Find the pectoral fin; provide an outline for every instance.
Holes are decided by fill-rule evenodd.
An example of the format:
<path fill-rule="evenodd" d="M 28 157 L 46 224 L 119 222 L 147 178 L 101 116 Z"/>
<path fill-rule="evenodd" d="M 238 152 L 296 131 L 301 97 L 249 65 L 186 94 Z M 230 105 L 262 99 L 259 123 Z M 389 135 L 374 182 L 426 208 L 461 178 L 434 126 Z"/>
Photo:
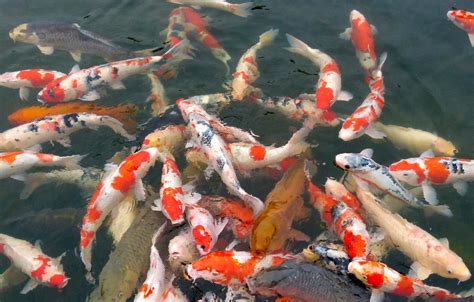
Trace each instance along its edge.
<path fill-rule="evenodd" d="M 423 195 L 426 201 L 432 205 L 437 205 L 439 201 L 438 202 L 437 194 L 435 190 L 431 185 L 427 183 L 423 183 L 422 186 L 423 191 Z"/>
<path fill-rule="evenodd" d="M 380 290 L 374 289 L 372 289 L 372 293 L 370 298 L 370 302 L 383 302 L 384 300 L 384 292 Z"/>
<path fill-rule="evenodd" d="M 386 135 L 385 133 L 381 131 L 376 129 L 375 127 L 371 126 L 370 126 L 365 130 L 365 134 L 374 139 L 382 139 L 386 137 Z"/>
<path fill-rule="evenodd" d="M 428 278 L 432 273 L 430 270 L 424 267 L 418 262 L 415 262 L 411 265 L 410 270 L 408 276 L 411 277 L 417 278 L 421 280 L 424 280 Z"/>
<path fill-rule="evenodd" d="M 100 94 L 95 90 L 90 90 L 82 95 L 79 99 L 83 101 L 94 101 L 101 98 Z"/>
<path fill-rule="evenodd" d="M 472 47 L 474 47 L 474 33 L 468 33 L 468 36 Z"/>
<path fill-rule="evenodd" d="M 141 179 L 137 179 L 134 186 L 134 192 L 135 198 L 137 201 L 141 201 L 145 200 L 146 196 L 145 188 Z"/>
<path fill-rule="evenodd" d="M 430 149 L 429 149 L 425 151 L 420 155 L 420 158 L 425 158 L 434 157 L 434 154 L 432 150 Z"/>
<path fill-rule="evenodd" d="M 352 29 L 350 28 L 346 28 L 345 31 L 340 34 L 339 35 L 340 38 L 346 40 L 350 40 L 352 32 Z"/>
<path fill-rule="evenodd" d="M 54 140 L 58 143 L 63 146 L 67 148 L 71 147 L 71 141 L 69 137 L 63 137 L 65 138 L 61 138 L 56 140 Z"/>
<path fill-rule="evenodd" d="M 353 94 L 349 92 L 345 91 L 340 91 L 340 92 L 337 97 L 337 101 L 349 101 L 353 98 Z"/>
<path fill-rule="evenodd" d="M 289 238 L 295 241 L 301 241 L 308 242 L 310 241 L 310 237 L 304 233 L 300 231 L 295 229 L 291 229 L 288 234 Z"/>
<path fill-rule="evenodd" d="M 38 282 L 32 279 L 30 279 L 23 288 L 20 292 L 20 294 L 26 294 L 37 287 L 38 286 Z"/>
<path fill-rule="evenodd" d="M 21 100 L 26 101 L 27 101 L 29 96 L 30 90 L 26 87 L 21 87 L 19 90 L 19 95 Z"/>
<path fill-rule="evenodd" d="M 75 52 L 70 52 L 70 54 L 74 60 L 74 61 L 79 62 L 81 61 L 81 52 L 77 51 L 73 51 Z"/>
<path fill-rule="evenodd" d="M 37 46 L 41 52 L 42 53 L 45 55 L 49 55 L 53 54 L 54 50 L 54 48 L 49 46 L 41 46 L 37 45 Z"/>
<path fill-rule="evenodd" d="M 454 183 L 453 182 L 453 186 L 455 190 L 456 190 L 459 195 L 463 196 L 467 193 L 468 185 L 466 182 L 462 181 L 459 181 Z"/>
<path fill-rule="evenodd" d="M 114 81 L 109 83 L 109 86 L 114 90 L 119 90 L 126 89 L 126 88 L 122 81 L 118 80 L 116 80 Z"/>

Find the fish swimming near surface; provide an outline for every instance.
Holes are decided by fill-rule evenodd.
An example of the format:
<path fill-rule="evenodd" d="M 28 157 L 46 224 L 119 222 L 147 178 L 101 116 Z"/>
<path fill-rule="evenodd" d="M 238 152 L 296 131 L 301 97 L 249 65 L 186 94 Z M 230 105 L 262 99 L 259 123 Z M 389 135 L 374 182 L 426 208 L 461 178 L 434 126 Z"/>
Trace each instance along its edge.
<path fill-rule="evenodd" d="M 447 14 L 448 19 L 452 21 L 457 27 L 465 31 L 466 31 L 467 34 L 469 38 L 471 44 L 474 48 L 474 13 L 464 10 L 450 10 Z"/>
<path fill-rule="evenodd" d="M 9 35 L 11 40 L 36 45 L 43 54 L 48 55 L 52 55 L 55 49 L 69 52 L 76 62 L 80 62 L 83 53 L 99 56 L 109 61 L 124 59 L 153 54 L 153 50 L 131 51 L 117 45 L 105 38 L 97 34 L 81 28 L 78 24 L 73 24 L 57 21 L 41 21 L 21 24 L 9 31 Z"/>
<path fill-rule="evenodd" d="M 317 108 L 323 110 L 327 110 L 337 101 L 350 101 L 353 97 L 351 93 L 341 90 L 341 72 L 335 60 L 325 53 L 318 49 L 312 49 L 304 42 L 288 34 L 286 36 L 290 47 L 286 49 L 292 53 L 296 53 L 310 60 L 315 65 L 320 68 L 319 77 L 315 90 L 315 99 Z"/>
<path fill-rule="evenodd" d="M 89 113 L 73 113 L 64 115 L 48 116 L 29 123 L 23 124 L 0 133 L 0 151 L 24 150 L 33 148 L 40 149 L 40 144 L 47 142 L 57 142 L 67 148 L 71 146 L 69 135 L 81 129 L 91 129 L 95 130 L 102 126 L 108 127 L 128 140 L 134 139 L 134 136 L 130 134 L 123 128 L 123 124 L 119 121 L 111 117 Z"/>
<path fill-rule="evenodd" d="M 28 100 L 29 92 L 31 88 L 35 89 L 42 88 L 51 82 L 65 76 L 66 74 L 57 71 L 40 69 L 28 69 L 26 70 L 17 71 L 11 72 L 6 72 L 0 75 L 0 86 L 9 87 L 7 88 L 19 89 L 19 95 L 22 100 Z"/>
<path fill-rule="evenodd" d="M 146 74 L 150 81 L 151 88 L 149 97 L 146 100 L 146 102 L 151 103 L 152 115 L 154 116 L 158 116 L 164 112 L 166 108 L 169 103 L 163 84 L 161 82 L 159 77 L 153 73 Z"/>
<path fill-rule="evenodd" d="M 153 132 L 147 135 L 143 140 L 142 149 L 150 148 L 151 147 L 155 147 L 159 149 L 161 153 L 168 154 L 168 153 L 173 154 L 177 156 L 179 151 L 184 150 L 186 140 L 188 137 L 185 125 L 169 125 L 157 129 Z"/>
<path fill-rule="evenodd" d="M 190 57 L 186 54 L 189 46 L 189 41 L 185 40 L 174 46 L 161 56 L 154 56 L 140 57 L 119 61 L 117 61 L 80 70 L 74 70 L 69 74 L 46 85 L 38 94 L 37 98 L 40 103 L 54 103 L 65 102 L 79 99 L 83 101 L 93 101 L 99 99 L 102 95 L 96 90 L 106 85 L 116 90 L 125 88 L 122 81 L 129 76 L 140 74 L 145 74 L 161 66 L 177 59 L 181 60 Z"/>
<path fill-rule="evenodd" d="M 186 5 L 191 6 L 197 8 L 204 7 L 217 9 L 229 12 L 237 16 L 243 17 L 245 18 L 251 15 L 250 9 L 253 5 L 253 3 L 249 2 L 238 4 L 234 4 L 227 2 L 224 0 L 167 0 L 168 2 L 181 5 Z"/>
<path fill-rule="evenodd" d="M 330 195 L 336 199 L 343 202 L 348 206 L 354 210 L 359 211 L 361 210 L 361 206 L 360 202 L 355 195 L 354 195 L 341 183 L 335 180 L 328 178 L 324 186 L 326 194 Z"/>
<path fill-rule="evenodd" d="M 0 294 L 2 294 L 6 292 L 12 288 L 28 280 L 29 277 L 20 270 L 11 264 L 7 269 L 0 274 Z"/>
<path fill-rule="evenodd" d="M 35 120 L 49 116 L 77 113 L 92 113 L 98 115 L 106 115 L 115 118 L 121 122 L 126 130 L 132 133 L 134 132 L 137 126 L 136 122 L 131 117 L 138 112 L 138 106 L 131 103 L 126 103 L 115 106 L 99 106 L 93 103 L 73 102 L 58 104 L 48 107 L 44 106 L 34 106 L 24 107 L 10 114 L 7 119 L 14 125 L 19 125 L 31 122 Z"/>
<path fill-rule="evenodd" d="M 58 288 L 59 289 L 64 288 L 68 283 L 69 278 L 67 278 L 60 262 L 61 256 L 56 259 L 50 257 L 43 253 L 38 244 L 35 246 L 27 241 L 15 238 L 4 234 L 0 234 L 0 252 L 7 256 L 13 265 L 31 278 L 20 293 L 25 294 L 35 288 L 40 284 Z"/>
<path fill-rule="evenodd" d="M 234 99 L 239 101 L 254 94 L 258 95 L 262 94 L 257 89 L 251 85 L 258 79 L 259 75 L 258 67 L 256 62 L 257 56 L 257 52 L 264 47 L 268 46 L 275 38 L 278 34 L 278 29 L 271 29 L 260 35 L 259 41 L 245 52 L 241 57 L 237 65 L 235 73 L 233 75 L 233 80 L 231 85 L 232 89 L 232 96 Z"/>
<path fill-rule="evenodd" d="M 174 237 L 169 241 L 168 248 L 168 253 L 169 257 L 168 260 L 172 268 L 175 272 L 182 265 L 188 264 L 198 259 L 200 255 L 194 242 L 192 231 L 190 228 L 185 228 L 179 232 L 179 234 Z"/>

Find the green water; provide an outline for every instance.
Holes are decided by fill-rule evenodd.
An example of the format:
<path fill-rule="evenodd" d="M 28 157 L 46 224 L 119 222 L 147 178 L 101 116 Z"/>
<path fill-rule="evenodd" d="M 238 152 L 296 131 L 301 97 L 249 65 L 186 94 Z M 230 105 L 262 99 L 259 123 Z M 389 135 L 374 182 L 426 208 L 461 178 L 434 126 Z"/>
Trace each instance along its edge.
<path fill-rule="evenodd" d="M 296 96 L 303 92 L 312 92 L 317 78 L 317 70 L 310 62 L 283 49 L 288 46 L 283 34 L 290 33 L 313 47 L 322 49 L 337 60 L 343 75 L 343 89 L 352 92 L 356 98 L 348 103 L 337 103 L 332 109 L 345 116 L 359 105 L 368 92 L 362 72 L 350 42 L 339 39 L 337 35 L 349 25 L 349 14 L 352 9 L 360 10 L 378 30 L 376 38 L 376 53 L 388 52 L 388 58 L 384 68 L 386 91 L 386 106 L 381 118 L 382 122 L 431 131 L 454 142 L 460 151 L 459 157 L 472 158 L 474 153 L 474 121 L 472 73 L 474 49 L 470 46 L 467 35 L 447 20 L 446 13 L 452 6 L 474 11 L 473 1 L 441 1 L 437 0 L 399 1 L 270 0 L 254 2 L 264 8 L 253 10 L 253 16 L 245 19 L 217 10 L 203 9 L 202 14 L 209 18 L 210 29 L 232 57 L 231 68 L 235 66 L 241 54 L 258 40 L 258 35 L 271 28 L 280 28 L 280 35 L 273 44 L 259 53 L 258 62 L 261 75 L 256 85 L 270 96 Z M 112 1 L 92 1 L 0 0 L 0 72 L 32 68 L 44 68 L 67 72 L 75 63 L 67 52 L 59 51 L 50 56 L 43 56 L 35 46 L 12 42 L 7 31 L 21 23 L 44 20 L 58 20 L 81 24 L 83 28 L 100 34 L 127 48 L 135 50 L 161 46 L 165 38 L 159 34 L 167 26 L 169 12 L 177 6 L 160 0 Z M 25 296 L 19 295 L 20 286 L 0 296 L 1 301 L 82 301 L 94 287 L 85 282 L 83 266 L 75 253 L 79 240 L 79 227 L 69 228 L 67 232 L 44 233 L 41 237 L 13 229 L 1 231 L 31 241 L 42 239 L 44 251 L 53 257 L 68 252 L 63 261 L 66 272 L 71 279 L 67 287 L 60 293 L 53 289 L 40 287 Z M 450 187 L 438 187 L 439 201 L 450 205 L 455 218 L 425 217 L 420 211 L 408 210 L 403 213 L 405 217 L 439 237 L 449 237 L 451 248 L 461 256 L 470 269 L 474 272 L 474 248 L 472 232 L 474 225 L 473 188 L 462 198 Z M 342 152 L 357 152 L 368 147 L 374 148 L 376 161 L 386 165 L 411 155 L 386 143 L 375 142 L 366 137 L 346 143 L 337 138 L 338 129 L 321 128 L 313 131 L 308 141 L 315 146 L 312 153 L 320 164 L 316 181 L 321 185 L 328 176 L 339 177 L 342 173 L 331 164 L 335 155 Z M 1 202 L 0 220 L 45 208 L 84 207 L 88 199 L 75 187 L 50 185 L 39 188 L 28 200 L 20 201 L 18 197 L 23 185 L 18 180 L 1 180 L 0 198 Z M 185 63 L 178 77 L 164 83 L 169 99 L 224 91 L 225 71 L 222 64 L 214 59 L 207 49 L 199 46 L 196 59 Z M 281 116 L 267 114 L 254 106 L 243 107 L 238 104 L 224 110 L 221 116 L 227 123 L 254 131 L 264 144 L 283 144 L 291 134 Z M 122 141 L 108 130 L 78 132 L 72 136 L 72 148 L 45 145 L 44 151 L 61 155 L 88 154 L 82 165 L 100 168 L 113 153 L 122 149 Z M 142 106 L 149 93 L 148 79 L 137 76 L 125 81 L 126 91 L 112 91 L 97 104 L 110 105 L 131 101 Z M 2 131 L 10 127 L 6 116 L 21 107 L 38 104 L 32 99 L 28 102 L 20 102 L 17 90 L 0 87 L 1 102 L 0 127 Z M 427 282 L 456 292 L 474 287 L 474 279 L 458 285 L 456 281 L 431 276 Z M 96 273 L 106 263 L 109 246 L 99 243 L 94 250 L 94 264 Z M 264 188 L 243 180 L 244 188 L 263 199 L 273 183 L 265 183 Z M 313 219 L 304 225 L 305 231 L 313 237 L 320 231 L 319 215 L 313 211 Z M 407 259 L 397 254 L 390 258 L 389 264 L 405 272 L 410 264 Z M 103 63 L 101 58 L 84 55 L 80 67 L 87 67 Z M 137 121 L 142 122 L 148 118 L 147 112 L 141 112 Z M 1 257 L 0 266 L 4 269 L 9 262 Z"/>

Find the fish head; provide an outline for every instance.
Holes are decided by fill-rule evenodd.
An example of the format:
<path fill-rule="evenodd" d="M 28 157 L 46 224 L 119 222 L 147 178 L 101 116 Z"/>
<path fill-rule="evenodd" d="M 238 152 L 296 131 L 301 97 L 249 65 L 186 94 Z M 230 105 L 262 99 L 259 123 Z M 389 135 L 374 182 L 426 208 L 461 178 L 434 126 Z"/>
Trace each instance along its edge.
<path fill-rule="evenodd" d="M 19 25 L 11 30 L 10 29 L 9 35 L 12 40 L 16 42 L 17 41 L 25 43 L 33 44 L 37 44 L 40 42 L 40 38 L 38 35 L 27 22 Z"/>
<path fill-rule="evenodd" d="M 212 236 L 209 231 L 205 229 L 203 225 L 197 225 L 197 226 L 193 228 L 192 232 L 197 248 L 201 255 L 204 255 L 209 253 L 213 245 L 213 240 Z"/>
<path fill-rule="evenodd" d="M 389 166 L 389 172 L 398 180 L 414 186 L 421 184 L 426 178 L 424 171 L 417 159 L 406 159 L 396 162 Z"/>
<path fill-rule="evenodd" d="M 64 274 L 60 273 L 62 274 L 56 274 L 50 277 L 50 278 L 48 281 L 48 285 L 52 287 L 56 287 L 60 289 L 65 287 L 67 285 L 69 278 L 67 278 Z"/>
<path fill-rule="evenodd" d="M 234 79 L 232 83 L 232 98 L 239 101 L 243 99 L 248 93 L 247 92 L 249 85 L 245 80 L 245 79 L 239 76 L 235 78 Z"/>
<path fill-rule="evenodd" d="M 181 98 L 176 101 L 176 104 L 181 112 L 184 120 L 187 122 L 188 122 L 189 118 L 189 114 L 192 113 L 193 109 L 193 104 L 188 100 Z"/>
<path fill-rule="evenodd" d="M 345 141 L 349 141 L 359 137 L 363 135 L 364 133 L 365 128 L 363 127 L 358 127 L 353 123 L 353 119 L 352 118 L 348 118 L 344 123 L 342 128 L 340 130 L 338 136 L 341 140 Z"/>
<path fill-rule="evenodd" d="M 343 184 L 333 179 L 328 178 L 326 181 L 325 185 L 324 185 L 326 193 L 335 197 L 338 198 L 342 197 L 343 195 L 347 193 L 347 189 L 345 188 Z"/>
<path fill-rule="evenodd" d="M 265 255 L 270 249 L 272 244 L 275 240 L 277 233 L 277 227 L 275 224 L 279 222 L 274 219 L 269 218 L 263 219 L 266 215 L 265 212 L 255 221 L 255 225 L 252 231 L 251 242 L 251 249 L 254 254 L 259 255 Z"/>
<path fill-rule="evenodd" d="M 340 168 L 346 171 L 359 172 L 365 172 L 370 170 L 369 166 L 372 161 L 371 159 L 361 154 L 355 153 L 342 153 L 335 156 L 335 164 Z"/>
<path fill-rule="evenodd" d="M 348 266 L 348 271 L 367 286 L 373 288 L 379 288 L 384 285 L 385 277 L 384 271 L 385 269 L 385 265 L 381 263 L 372 261 L 351 261 Z"/>
<path fill-rule="evenodd" d="M 2 85 L 7 87 L 8 83 L 18 80 L 16 78 L 16 73 L 12 72 L 6 72 L 0 75 L 0 85 Z"/>
<path fill-rule="evenodd" d="M 366 20 L 364 15 L 358 11 L 356 10 L 352 10 L 349 17 L 352 24 L 354 21 L 359 22 L 364 21 Z"/>
<path fill-rule="evenodd" d="M 463 10 L 449 10 L 447 14 L 448 19 L 453 22 L 456 26 L 462 29 L 466 29 L 470 26 L 468 25 L 473 22 L 472 17 L 467 11 Z"/>
<path fill-rule="evenodd" d="M 52 82 L 47 85 L 38 93 L 37 98 L 39 102 L 44 103 L 57 103 L 63 101 L 65 98 L 65 89 L 61 87 L 60 80 L 59 82 L 60 79 L 57 80 Z"/>
<path fill-rule="evenodd" d="M 463 261 L 461 257 L 460 257 L 449 249 L 443 242 L 441 245 L 435 245 L 432 250 L 434 251 L 431 255 L 431 259 L 434 267 L 433 271 L 437 274 L 443 277 L 448 278 L 457 279 L 462 282 L 471 279 L 471 274 L 469 270 Z"/>
<path fill-rule="evenodd" d="M 373 70 L 375 67 L 376 69 L 377 62 L 375 57 L 372 51 L 368 52 L 362 51 L 356 51 L 356 55 L 358 59 L 359 62 L 364 69 L 369 70 Z"/>
<path fill-rule="evenodd" d="M 452 142 L 446 140 L 441 138 L 439 138 L 435 140 L 433 144 L 433 148 L 432 148 L 435 153 L 435 154 L 439 154 L 444 156 L 448 156 L 450 157 L 455 156 L 455 154 L 459 152 Z"/>

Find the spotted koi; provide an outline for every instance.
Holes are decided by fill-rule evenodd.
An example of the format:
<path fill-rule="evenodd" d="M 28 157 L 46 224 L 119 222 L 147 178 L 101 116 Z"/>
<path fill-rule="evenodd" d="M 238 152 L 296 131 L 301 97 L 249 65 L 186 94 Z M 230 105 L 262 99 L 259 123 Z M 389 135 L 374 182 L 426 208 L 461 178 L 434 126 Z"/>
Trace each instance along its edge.
<path fill-rule="evenodd" d="M 197 7 L 207 7 L 221 10 L 226 11 L 233 14 L 237 16 L 243 17 L 245 18 L 251 15 L 250 9 L 253 5 L 253 2 L 249 2 L 238 4 L 234 4 L 227 2 L 224 0 L 217 0 L 219 1 L 211 0 L 167 0 L 168 2 L 181 5 L 185 5 Z"/>
<path fill-rule="evenodd" d="M 454 23 L 457 27 L 467 32 L 471 45 L 472 46 L 474 47 L 474 13 L 464 10 L 450 10 L 447 14 L 448 19 Z"/>
<path fill-rule="evenodd" d="M 361 210 L 361 206 L 360 202 L 357 197 L 347 190 L 345 186 L 341 183 L 337 181 L 328 178 L 325 184 L 325 192 L 337 200 L 345 203 L 349 207 L 359 213 Z"/>

